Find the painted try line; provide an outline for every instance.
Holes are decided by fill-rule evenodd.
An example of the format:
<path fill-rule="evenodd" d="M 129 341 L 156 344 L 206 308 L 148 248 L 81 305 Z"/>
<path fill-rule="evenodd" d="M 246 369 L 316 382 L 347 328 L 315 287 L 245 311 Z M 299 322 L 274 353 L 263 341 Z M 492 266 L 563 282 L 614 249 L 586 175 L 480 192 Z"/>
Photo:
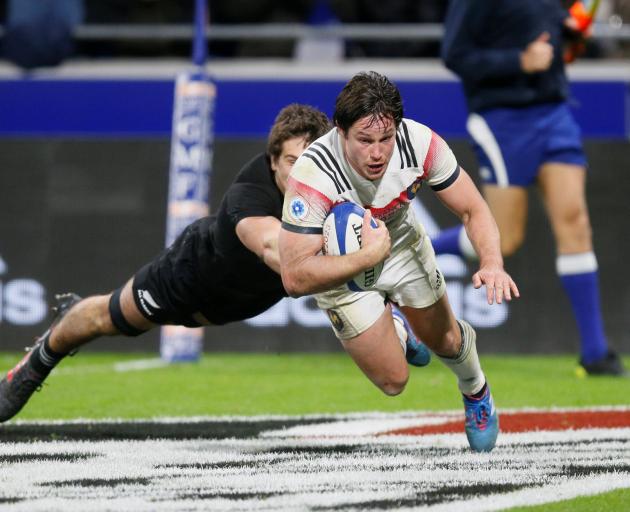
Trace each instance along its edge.
<path fill-rule="evenodd" d="M 19 420 L 0 424 L 0 438 L 7 442 L 18 442 L 28 440 L 51 440 L 158 439 L 180 439 L 184 438 L 213 439 L 265 437 L 321 438 L 350 436 L 373 436 L 451 434 L 463 436 L 463 414 L 461 410 L 455 411 L 425 412 L 328 414 L 299 416 L 275 415 L 253 416 L 210 416 L 179 418 L 169 417 L 131 420 L 113 419 L 96 420 L 84 419 L 47 421 Z M 499 442 L 506 434 L 533 431 L 602 428 L 619 428 L 630 427 L 630 408 L 621 406 L 588 408 L 510 409 L 500 411 L 501 434 Z"/>
<path fill-rule="evenodd" d="M 364 510 L 369 509 L 483 512 L 521 505 L 541 504 L 630 487 L 630 426 L 612 428 L 566 427 L 547 431 L 524 431 L 502 434 L 496 449 L 490 454 L 472 454 L 462 432 L 424 433 L 413 428 L 430 425 L 450 425 L 457 413 L 336 415 L 324 417 L 263 417 L 249 422 L 249 435 L 243 432 L 247 420 L 152 423 L 156 432 L 178 427 L 181 438 L 191 435 L 189 428 L 227 429 L 215 439 L 130 439 L 90 441 L 18 442 L 0 444 L 0 509 L 10 511 L 59 511 L 124 510 L 151 511 L 191 510 L 260 511 Z M 11 429 L 51 429 L 51 424 L 21 424 L 0 426 L 0 439 Z M 592 417 L 605 416 L 610 412 L 630 414 L 629 408 L 600 408 L 588 412 Z M 133 433 L 148 426 L 148 422 L 109 423 L 128 428 Z M 513 413 L 539 420 L 541 411 L 528 410 Z M 558 411 L 564 419 L 572 417 L 566 409 Z M 96 428 L 97 423 L 79 425 L 85 429 Z M 231 427 L 235 437 L 225 438 Z"/>

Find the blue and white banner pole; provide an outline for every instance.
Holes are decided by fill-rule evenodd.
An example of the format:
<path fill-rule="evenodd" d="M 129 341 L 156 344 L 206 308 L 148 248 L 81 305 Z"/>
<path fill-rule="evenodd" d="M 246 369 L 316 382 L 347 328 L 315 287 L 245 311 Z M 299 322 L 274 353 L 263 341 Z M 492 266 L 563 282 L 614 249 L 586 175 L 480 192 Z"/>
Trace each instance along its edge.
<path fill-rule="evenodd" d="M 205 34 L 205 29 L 208 18 L 206 0 L 196 0 L 195 9 L 195 32 L 193 44 L 193 58 L 194 68 L 177 76 L 175 86 L 171 147 L 166 238 L 166 246 L 170 245 L 187 225 L 199 218 L 209 214 L 209 191 L 212 166 L 214 131 L 213 119 L 216 96 L 216 87 L 211 77 L 205 72 L 204 67 L 207 57 L 207 44 Z M 203 348 L 203 328 L 188 328 L 180 326 L 163 326 L 161 332 L 160 351 L 162 359 L 169 362 L 188 361 L 195 361 L 199 359 Z"/>

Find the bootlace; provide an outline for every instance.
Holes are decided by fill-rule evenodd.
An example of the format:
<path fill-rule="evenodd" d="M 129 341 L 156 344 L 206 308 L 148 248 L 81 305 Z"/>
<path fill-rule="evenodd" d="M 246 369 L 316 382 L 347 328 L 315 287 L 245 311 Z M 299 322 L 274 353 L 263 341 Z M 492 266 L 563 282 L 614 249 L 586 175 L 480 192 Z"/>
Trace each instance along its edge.
<path fill-rule="evenodd" d="M 485 430 L 490 416 L 490 409 L 487 403 L 481 400 L 476 403 L 468 400 L 468 406 L 466 409 L 466 420 L 468 425 L 473 426 L 481 430 Z"/>

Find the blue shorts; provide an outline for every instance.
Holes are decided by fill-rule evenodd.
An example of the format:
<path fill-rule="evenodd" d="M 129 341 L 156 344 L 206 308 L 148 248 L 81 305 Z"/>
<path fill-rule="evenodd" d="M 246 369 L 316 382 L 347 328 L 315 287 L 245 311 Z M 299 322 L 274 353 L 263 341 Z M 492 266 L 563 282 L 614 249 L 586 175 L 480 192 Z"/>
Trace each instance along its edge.
<path fill-rule="evenodd" d="M 473 140 L 473 146 L 478 159 L 481 181 L 487 184 L 495 184 L 502 187 L 513 186 L 527 186 L 535 182 L 541 165 L 545 163 L 554 162 L 572 164 L 586 167 L 587 162 L 582 146 L 580 129 L 566 103 L 554 103 L 537 105 L 524 108 L 499 108 L 471 114 L 468 119 L 467 128 Z"/>

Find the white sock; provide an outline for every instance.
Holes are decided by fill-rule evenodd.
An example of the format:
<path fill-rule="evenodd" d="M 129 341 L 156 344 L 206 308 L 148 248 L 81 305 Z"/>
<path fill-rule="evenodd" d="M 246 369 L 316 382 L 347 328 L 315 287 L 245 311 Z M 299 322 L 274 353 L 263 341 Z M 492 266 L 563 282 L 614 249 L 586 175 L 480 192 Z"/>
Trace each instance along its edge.
<path fill-rule="evenodd" d="M 458 387 L 463 394 L 470 395 L 474 394 L 480 391 L 485 382 L 485 377 L 481 369 L 476 347 L 476 333 L 470 324 L 463 320 L 458 320 L 462 337 L 462 345 L 459 354 L 454 358 L 438 356 L 446 366 L 450 368 L 456 375 L 458 379 Z"/>

